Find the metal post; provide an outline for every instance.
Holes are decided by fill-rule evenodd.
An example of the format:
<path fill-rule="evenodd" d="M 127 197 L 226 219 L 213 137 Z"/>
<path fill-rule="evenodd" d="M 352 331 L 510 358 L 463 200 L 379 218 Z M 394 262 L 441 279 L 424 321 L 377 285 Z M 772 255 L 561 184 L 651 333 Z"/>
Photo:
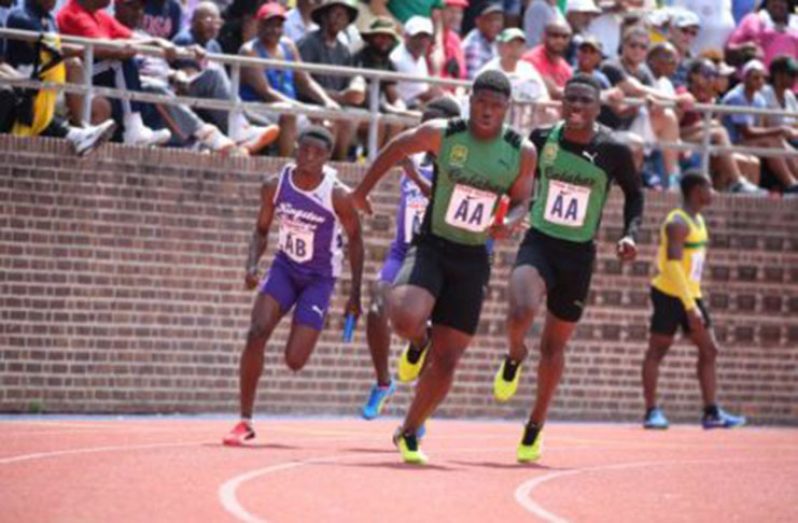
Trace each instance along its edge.
<path fill-rule="evenodd" d="M 91 113 L 93 93 L 92 87 L 93 83 L 94 49 L 92 44 L 86 44 L 84 48 L 83 59 L 83 82 L 84 86 L 87 90 L 84 96 L 83 112 L 82 119 L 84 123 L 91 123 Z"/>
<path fill-rule="evenodd" d="M 239 92 L 240 88 L 240 81 L 241 65 L 237 63 L 232 64 L 231 81 L 231 88 L 230 101 L 233 103 L 238 103 Z M 233 132 L 236 119 L 236 115 L 244 109 L 236 108 L 228 111 L 228 134 Z"/>
<path fill-rule="evenodd" d="M 702 141 L 701 154 L 701 171 L 704 176 L 709 177 L 710 175 L 709 170 L 710 156 L 711 136 L 712 114 L 711 110 L 707 109 L 704 109 L 703 118 L 703 127 L 704 133 Z"/>
<path fill-rule="evenodd" d="M 371 78 L 369 86 L 369 111 L 370 115 L 368 137 L 368 157 L 369 161 L 373 161 L 378 152 L 379 109 L 380 82 L 379 78 Z"/>

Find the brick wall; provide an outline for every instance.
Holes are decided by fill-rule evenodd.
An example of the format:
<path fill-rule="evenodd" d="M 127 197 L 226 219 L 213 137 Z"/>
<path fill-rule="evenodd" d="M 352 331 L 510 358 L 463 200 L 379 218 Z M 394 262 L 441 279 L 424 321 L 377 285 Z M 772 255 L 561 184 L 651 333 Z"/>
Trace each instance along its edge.
<path fill-rule="evenodd" d="M 0 138 L 0 410 L 64 412 L 235 412 L 237 403 L 237 361 L 244 341 L 253 295 L 242 290 L 242 269 L 258 203 L 261 174 L 275 171 L 281 162 L 273 159 L 225 159 L 179 151 L 139 150 L 110 145 L 87 159 L 74 158 L 60 141 Z M 798 202 L 719 197 L 708 214 L 713 241 L 706 286 L 722 350 L 718 365 L 721 403 L 762 423 L 798 423 Z M 590 306 L 567 352 L 567 368 L 551 414 L 556 419 L 637 420 L 642 410 L 640 372 L 649 315 L 648 289 L 658 222 L 677 201 L 672 195 L 649 194 L 639 262 L 622 267 L 614 258 L 612 241 L 619 234 L 622 209 L 619 194 L 613 194 L 606 212 Z M 342 319 L 334 313 L 308 366 L 295 376 L 282 363 L 281 354 L 289 323 L 285 320 L 270 342 L 257 407 L 266 412 L 356 413 L 373 377 L 361 322 L 353 344 L 340 343 Z M 535 374 L 527 369 L 519 394 L 508 406 L 496 406 L 491 399 L 492 374 L 504 348 L 505 285 L 515 248 L 514 241 L 500 247 L 478 335 L 461 364 L 455 386 L 440 413 L 451 416 L 523 417 L 530 405 Z M 695 420 L 700 406 L 693 347 L 681 342 L 673 348 L 661 371 L 660 398 L 674 420 Z M 365 297 L 392 235 L 396 178 L 388 178 L 376 189 L 376 215 L 364 224 L 367 255 Z M 409 387 L 403 387 L 389 411 L 401 413 L 409 400 Z M 526 369 L 535 367 L 539 321 L 528 339 L 532 353 Z M 343 309 L 347 276 L 338 284 L 333 311 Z M 362 166 L 340 166 L 344 180 L 353 181 L 362 173 Z"/>

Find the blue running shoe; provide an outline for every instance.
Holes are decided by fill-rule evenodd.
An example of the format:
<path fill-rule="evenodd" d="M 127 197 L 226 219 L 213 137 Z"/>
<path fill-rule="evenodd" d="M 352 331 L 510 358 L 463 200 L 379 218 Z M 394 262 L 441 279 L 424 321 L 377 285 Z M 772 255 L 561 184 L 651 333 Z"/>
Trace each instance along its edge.
<path fill-rule="evenodd" d="M 704 429 L 727 428 L 731 428 L 740 427 L 746 424 L 747 419 L 743 416 L 737 416 L 729 413 L 718 407 L 714 414 L 705 413 L 702 418 L 702 425 Z"/>
<path fill-rule="evenodd" d="M 396 391 L 396 384 L 392 381 L 390 385 L 386 387 L 382 387 L 375 383 L 372 387 L 368 398 L 361 410 L 362 417 L 367 420 L 371 420 L 377 418 L 382 411 L 386 402 Z"/>
<path fill-rule="evenodd" d="M 666 418 L 662 409 L 658 407 L 653 408 L 649 409 L 644 419 L 643 427 L 646 429 L 666 430 L 669 426 L 669 420 Z"/>

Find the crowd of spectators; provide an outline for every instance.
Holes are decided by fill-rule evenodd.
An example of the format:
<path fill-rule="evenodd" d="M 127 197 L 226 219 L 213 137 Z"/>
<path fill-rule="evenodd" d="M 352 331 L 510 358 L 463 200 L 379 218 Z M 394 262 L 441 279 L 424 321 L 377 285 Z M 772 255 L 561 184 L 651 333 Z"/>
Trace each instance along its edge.
<path fill-rule="evenodd" d="M 516 103 L 509 118 L 524 133 L 557 120 L 564 83 L 577 71 L 593 75 L 603 87 L 600 123 L 630 136 L 646 186 L 663 189 L 677 186 L 681 172 L 700 163 L 701 154 L 661 144 L 704 143 L 771 148 L 788 154 L 755 155 L 727 150 L 710 156 L 710 169 L 716 189 L 755 195 L 766 194 L 766 189 L 798 193 L 798 126 L 796 93 L 798 74 L 798 14 L 794 0 L 533 0 L 0 0 L 0 26 L 50 33 L 37 41 L 0 40 L 0 77 L 82 83 L 86 66 L 80 46 L 61 44 L 58 34 L 110 40 L 121 44 L 113 49 L 94 48 L 93 84 L 158 95 L 258 102 L 261 109 L 241 111 L 206 110 L 175 103 L 152 103 L 94 96 L 88 108 L 83 95 L 15 88 L 0 80 L 0 130 L 21 135 L 46 135 L 67 138 L 81 154 L 109 138 L 133 145 L 190 147 L 220 154 L 292 154 L 298 131 L 317 120 L 336 133 L 335 159 L 354 159 L 362 149 L 367 127 L 356 120 L 297 114 L 287 108 L 320 108 L 333 111 L 369 107 L 367 76 L 320 73 L 244 64 L 236 93 L 229 67 L 207 58 L 211 53 L 405 73 L 428 78 L 471 79 L 485 69 L 502 69 L 511 79 Z M 428 101 L 448 91 L 466 110 L 468 90 L 419 81 L 382 81 L 379 86 L 379 110 L 385 113 L 417 116 Z M 708 122 L 695 104 L 716 104 L 741 108 L 787 110 L 792 116 L 712 113 Z M 402 128 L 395 123 L 379 127 L 381 144 Z M 141 45 L 159 48 L 161 53 L 142 52 Z"/>

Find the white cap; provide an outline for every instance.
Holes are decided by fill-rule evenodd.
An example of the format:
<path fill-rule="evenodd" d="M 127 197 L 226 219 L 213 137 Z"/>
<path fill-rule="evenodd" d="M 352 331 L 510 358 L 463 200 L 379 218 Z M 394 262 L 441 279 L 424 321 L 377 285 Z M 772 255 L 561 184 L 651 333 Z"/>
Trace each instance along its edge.
<path fill-rule="evenodd" d="M 763 62 L 757 59 L 752 59 L 745 63 L 741 71 L 742 77 L 745 78 L 749 73 L 753 71 L 757 71 L 767 75 L 767 70 Z"/>
<path fill-rule="evenodd" d="M 601 9 L 597 7 L 596 3 L 592 0 L 567 0 L 567 6 L 566 13 L 571 12 L 582 12 L 600 14 L 602 13 Z"/>
<path fill-rule="evenodd" d="M 406 35 L 412 37 L 424 33 L 429 34 L 431 37 L 434 33 L 433 25 L 430 18 L 419 16 L 413 16 L 407 20 L 404 26 L 404 31 Z"/>
<path fill-rule="evenodd" d="M 688 27 L 702 27 L 701 21 L 697 14 L 687 9 L 679 9 L 672 12 L 671 23 L 675 26 L 681 29 Z"/>

